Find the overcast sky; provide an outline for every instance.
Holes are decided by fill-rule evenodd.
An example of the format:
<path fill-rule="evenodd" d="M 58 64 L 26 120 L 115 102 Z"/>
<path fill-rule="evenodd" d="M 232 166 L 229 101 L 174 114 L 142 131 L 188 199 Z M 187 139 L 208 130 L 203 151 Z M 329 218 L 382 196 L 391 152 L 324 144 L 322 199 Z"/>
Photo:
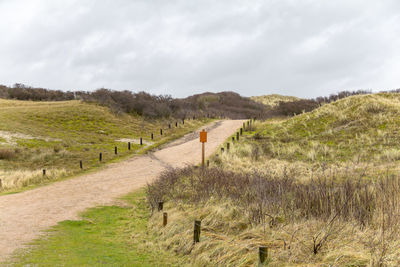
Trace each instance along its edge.
<path fill-rule="evenodd" d="M 146 91 L 156 94 L 170 94 L 176 98 L 206 91 L 234 91 L 246 96 L 274 93 L 304 97 L 313 97 L 345 90 L 367 89 L 378 90 L 400 88 L 400 1 L 396 0 L 244 0 L 142 0 L 0 0 L 0 84 L 10 85 L 21 83 L 33 86 L 65 90 L 92 90 L 102 87 L 120 90 Z"/>

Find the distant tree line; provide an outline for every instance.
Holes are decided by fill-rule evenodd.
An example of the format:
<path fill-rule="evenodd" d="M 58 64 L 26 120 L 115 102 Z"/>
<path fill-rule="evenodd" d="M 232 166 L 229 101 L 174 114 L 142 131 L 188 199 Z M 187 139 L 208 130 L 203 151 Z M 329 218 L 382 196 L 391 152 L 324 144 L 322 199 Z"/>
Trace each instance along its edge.
<path fill-rule="evenodd" d="M 233 92 L 205 93 L 195 95 L 180 99 L 173 98 L 169 95 L 154 95 L 144 92 L 134 93 L 130 91 L 117 91 L 103 88 L 92 92 L 84 91 L 66 92 L 58 90 L 52 90 L 41 88 L 34 88 L 21 84 L 16 84 L 12 87 L 0 85 L 0 98 L 37 101 L 51 101 L 80 100 L 95 103 L 109 107 L 113 111 L 117 113 L 125 113 L 136 114 L 151 118 L 162 118 L 171 117 L 182 118 L 196 116 L 225 117 L 234 119 L 255 118 L 264 118 L 276 116 L 291 116 L 314 110 L 324 104 L 330 103 L 354 95 L 370 94 L 372 92 L 366 90 L 348 91 L 344 91 L 324 97 L 319 97 L 312 99 L 303 99 L 287 102 L 282 101 L 276 106 L 267 108 L 262 104 Z M 399 93 L 400 89 L 384 92 L 394 92 Z"/>
<path fill-rule="evenodd" d="M 254 117 L 263 117 L 266 113 L 264 105 L 255 102 L 249 98 L 240 96 L 239 94 L 233 92 L 211 93 L 206 93 L 195 95 L 181 99 L 173 98 L 169 95 L 154 95 L 144 92 L 134 93 L 130 91 L 116 91 L 102 88 L 93 92 L 81 91 L 77 91 L 73 92 L 69 91 L 52 90 L 41 88 L 34 88 L 21 84 L 16 84 L 12 87 L 9 87 L 0 85 L 0 98 L 21 100 L 42 101 L 53 101 L 80 100 L 99 104 L 108 107 L 113 111 L 117 113 L 125 113 L 136 114 L 151 118 L 162 118 L 171 117 L 182 118 L 196 116 L 225 117 L 236 119 L 242 119 Z"/>

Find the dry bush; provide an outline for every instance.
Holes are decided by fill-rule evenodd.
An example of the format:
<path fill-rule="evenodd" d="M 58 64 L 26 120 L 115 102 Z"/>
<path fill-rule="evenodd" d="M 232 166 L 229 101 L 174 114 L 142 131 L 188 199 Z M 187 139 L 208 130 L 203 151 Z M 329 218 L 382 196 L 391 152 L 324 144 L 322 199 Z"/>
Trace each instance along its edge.
<path fill-rule="evenodd" d="M 15 157 L 16 152 L 14 150 L 8 149 L 0 149 L 0 160 L 9 160 Z"/>
<path fill-rule="evenodd" d="M 236 173 L 217 168 L 208 168 L 204 172 L 191 168 L 176 169 L 165 172 L 155 181 L 147 186 L 147 191 L 150 204 L 154 207 L 159 200 L 184 201 L 190 203 L 207 202 L 210 198 L 229 199 L 238 205 L 248 217 L 250 223 L 264 223 L 267 216 L 273 221 L 276 217 L 281 217 L 286 221 L 294 221 L 299 218 L 314 218 L 327 220 L 335 215 L 344 220 L 357 220 L 362 227 L 371 223 L 378 203 L 382 197 L 388 198 L 387 203 L 391 203 L 390 208 L 384 211 L 398 213 L 400 205 L 400 177 L 388 177 L 380 179 L 377 183 L 359 178 L 349 177 L 338 182 L 334 176 L 328 178 L 324 176 L 316 177 L 307 182 L 298 182 L 295 178 L 295 173 L 286 172 L 278 177 L 271 174 L 247 173 Z"/>
<path fill-rule="evenodd" d="M 190 167 L 183 169 L 175 169 L 164 172 L 161 176 L 147 187 L 147 194 L 149 202 L 154 209 L 159 201 L 164 200 L 174 212 L 168 213 L 181 219 L 175 218 L 176 224 L 165 233 L 165 242 L 176 251 L 185 254 L 193 252 L 196 258 L 198 254 L 208 259 L 204 264 L 210 264 L 213 253 L 216 249 L 222 253 L 239 253 L 228 266 L 233 266 L 255 252 L 239 250 L 241 246 L 248 246 L 249 242 L 268 242 L 269 246 L 279 248 L 279 258 L 273 259 L 296 263 L 313 262 L 324 259 L 329 262 L 346 264 L 353 261 L 364 266 L 369 260 L 372 266 L 382 266 L 388 263 L 399 263 L 393 257 L 398 254 L 396 246 L 400 233 L 400 226 L 397 221 L 400 214 L 400 177 L 392 174 L 377 178 L 376 182 L 355 177 L 353 172 L 344 180 L 328 174 L 319 176 L 307 182 L 300 182 L 294 178 L 297 173 L 289 171 L 279 175 L 251 173 L 234 173 L 218 168 L 210 168 L 203 171 Z M 208 236 L 203 248 L 190 246 L 190 228 L 186 227 L 188 213 L 192 218 L 202 218 Z M 348 251 L 353 245 L 362 247 L 354 248 L 353 254 Z M 220 256 L 217 261 L 224 261 L 225 257 Z M 240 242 L 234 246 L 228 242 Z M 229 243 L 230 251 L 225 250 Z M 232 241 L 232 237 L 240 240 Z M 182 234 L 182 228 L 187 229 Z"/>

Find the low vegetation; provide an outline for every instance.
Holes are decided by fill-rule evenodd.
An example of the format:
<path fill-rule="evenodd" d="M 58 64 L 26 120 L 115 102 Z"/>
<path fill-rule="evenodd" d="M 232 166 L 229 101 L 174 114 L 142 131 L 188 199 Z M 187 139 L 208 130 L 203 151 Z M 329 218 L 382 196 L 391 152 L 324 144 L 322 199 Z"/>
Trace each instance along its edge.
<path fill-rule="evenodd" d="M 211 158 L 211 167 L 204 171 L 191 167 L 179 170 L 171 170 L 165 173 L 156 181 L 148 186 L 147 193 L 149 203 L 154 207 L 158 201 L 163 200 L 165 208 L 173 222 L 163 229 L 161 215 L 155 211 L 149 222 L 151 231 L 161 236 L 159 244 L 180 255 L 190 254 L 192 263 L 202 266 L 256 266 L 258 261 L 258 246 L 265 246 L 269 248 L 268 266 L 304 265 L 313 266 L 399 266 L 400 226 L 398 222 L 400 193 L 400 181 L 396 148 L 399 144 L 396 133 L 400 130 L 400 96 L 394 92 L 352 96 L 323 106 L 309 113 L 305 113 L 288 119 L 276 119 L 253 123 L 228 152 L 218 153 Z M 202 238 L 196 246 L 192 244 L 193 222 L 196 218 L 202 220 Z"/>
<path fill-rule="evenodd" d="M 200 117 L 227 117 L 235 119 L 241 119 L 257 117 L 261 118 L 265 116 L 265 110 L 263 105 L 255 102 L 249 98 L 240 96 L 239 94 L 232 92 L 210 93 L 206 93 L 195 95 L 182 99 L 174 98 L 168 95 L 154 95 L 144 92 L 133 93 L 132 91 L 116 91 L 102 88 L 92 92 L 81 91 L 69 92 L 65 92 L 57 90 L 50 90 L 42 88 L 34 88 L 20 84 L 16 84 L 12 87 L 8 87 L 0 85 L 0 98 L 9 99 L 39 101 L 49 101 L 82 100 L 88 103 L 95 103 L 108 107 L 115 113 L 119 114 L 124 113 L 138 115 L 148 118 L 168 118 L 172 117 L 182 119 L 195 116 Z"/>
<path fill-rule="evenodd" d="M 71 221 L 64 221 L 53 227 L 40 239 L 33 241 L 28 250 L 22 250 L 15 254 L 13 258 L 1 264 L 16 266 L 117 266 L 142 267 L 165 266 L 188 266 L 184 257 L 177 257 L 172 253 L 166 252 L 159 247 L 150 245 L 158 238 L 147 231 L 147 223 L 149 215 L 143 190 L 133 193 L 121 200 L 123 206 L 104 206 L 91 209 L 83 213 L 81 220 Z"/>
<path fill-rule="evenodd" d="M 156 263 L 162 266 L 258 266 L 258 247 L 268 246 L 268 257 L 264 266 L 400 266 L 400 226 L 400 180 L 398 165 L 400 158 L 399 142 L 397 136 L 400 129 L 400 95 L 396 93 L 381 93 L 377 94 L 358 94 L 331 102 L 318 103 L 318 107 L 293 117 L 253 121 L 234 144 L 229 137 L 230 149 L 224 143 L 225 152 L 218 152 L 210 158 L 210 167 L 203 170 L 197 167 L 168 170 L 146 188 L 146 205 L 143 197 L 131 207 L 120 206 L 95 208 L 85 214 L 82 221 L 75 222 L 68 221 L 60 223 L 48 237 L 44 237 L 35 242 L 27 254 L 25 250 L 14 259 L 20 265 L 40 263 L 44 254 L 50 266 L 64 262 L 71 262 L 76 265 L 94 264 L 130 266 L 149 266 L 156 265 L 153 252 L 164 256 Z M 193 244 L 193 220 L 201 220 L 202 229 L 199 243 Z M 13 161 L 19 153 L 5 146 L 0 152 L 5 161 Z M 163 213 L 156 210 L 159 201 L 164 201 L 164 211 L 168 212 L 168 224 L 163 227 Z M 10 143 L 16 138 L 2 134 L 0 141 Z M 38 136 L 52 138 L 53 142 L 61 137 L 32 132 Z M 19 136 L 29 140 L 27 132 L 21 131 Z M 129 138 L 112 132 L 114 138 Z M 215 101 L 207 94 L 206 103 Z M 89 240 L 84 244 L 76 240 Z"/>
<path fill-rule="evenodd" d="M 0 100 L 0 168 L 1 190 L 13 190 L 35 184 L 43 183 L 99 167 L 104 163 L 117 160 L 131 155 L 138 154 L 183 135 L 207 123 L 210 119 L 185 120 L 184 126 L 182 120 L 170 118 L 166 119 L 146 119 L 138 115 L 118 114 L 112 113 L 108 107 L 103 107 L 96 104 L 90 104 L 75 100 L 71 101 L 43 102 L 8 100 Z M 102 152 L 102 163 L 99 162 L 99 152 Z M 143 140 L 143 146 L 139 145 L 141 136 Z M 83 169 L 79 169 L 81 159 L 83 164 Z M 131 150 L 128 150 L 128 142 L 131 142 Z M 43 175 L 42 169 L 46 169 L 46 175 Z M 154 133 L 154 140 L 151 139 L 151 133 Z M 117 147 L 117 156 L 113 149 Z M 160 135 L 161 127 L 164 132 Z M 174 126 L 178 121 L 178 127 Z"/>

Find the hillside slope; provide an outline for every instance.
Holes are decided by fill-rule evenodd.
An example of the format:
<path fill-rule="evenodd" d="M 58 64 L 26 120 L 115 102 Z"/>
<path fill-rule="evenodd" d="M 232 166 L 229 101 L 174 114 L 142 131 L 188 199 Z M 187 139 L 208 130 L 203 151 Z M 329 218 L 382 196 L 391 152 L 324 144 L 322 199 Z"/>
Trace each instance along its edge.
<path fill-rule="evenodd" d="M 72 174 L 81 171 L 79 161 L 82 160 L 84 170 L 99 166 L 99 153 L 102 153 L 103 163 L 136 153 L 178 137 L 202 125 L 207 120 L 186 120 L 184 126 L 180 120 L 175 128 L 175 121 L 161 120 L 144 120 L 141 116 L 119 115 L 110 112 L 109 108 L 77 101 L 39 102 L 8 100 L 0 100 L 0 178 L 2 182 L 2 189 L 17 188 Z M 138 144 L 141 136 L 145 145 Z M 46 169 L 46 176 L 42 175 L 42 169 Z M 131 142 L 131 151 L 128 150 L 128 142 Z M 114 149 L 116 145 L 118 150 L 116 156 Z M 154 133 L 154 140 L 151 140 L 151 133 Z M 159 135 L 163 127 L 163 136 Z M 170 130 L 168 124 L 172 124 Z"/>
<path fill-rule="evenodd" d="M 252 95 L 251 99 L 256 102 L 261 103 L 268 106 L 273 107 L 277 106 L 279 103 L 280 102 L 289 102 L 299 100 L 300 98 L 292 96 L 285 96 L 277 94 L 269 94 L 271 95 L 253 96 Z"/>
<path fill-rule="evenodd" d="M 174 220 L 174 224 L 165 228 L 160 227 L 162 213 L 156 214 L 150 219 L 150 230 L 160 237 L 160 246 L 165 247 L 182 255 L 191 255 L 192 261 L 200 266 L 257 266 L 259 245 L 268 247 L 268 266 L 400 266 L 399 254 L 400 226 L 397 219 L 400 214 L 400 183 L 399 166 L 400 154 L 398 136 L 400 129 L 400 93 L 380 93 L 365 95 L 353 96 L 322 106 L 311 112 L 295 116 L 289 119 L 276 119 L 253 122 L 234 143 L 229 138 L 230 148 L 224 145 L 225 150 L 214 155 L 210 160 L 210 167 L 205 173 L 195 169 L 173 170 L 163 175 L 148 187 L 148 197 L 153 206 L 159 198 L 165 200 L 164 208 Z M 187 225 L 200 218 L 204 229 L 203 238 L 198 246 L 188 245 L 193 236 Z"/>
<path fill-rule="evenodd" d="M 265 146 L 265 150 L 270 150 L 272 156 L 292 160 L 306 160 L 313 161 L 317 159 L 327 161 L 343 161 L 350 160 L 357 156 L 357 161 L 384 160 L 398 160 L 400 155 L 398 135 L 400 128 L 400 94 L 386 93 L 388 94 L 374 94 L 349 97 L 323 106 L 309 113 L 301 114 L 279 124 L 266 123 L 259 127 L 259 136 Z"/>

